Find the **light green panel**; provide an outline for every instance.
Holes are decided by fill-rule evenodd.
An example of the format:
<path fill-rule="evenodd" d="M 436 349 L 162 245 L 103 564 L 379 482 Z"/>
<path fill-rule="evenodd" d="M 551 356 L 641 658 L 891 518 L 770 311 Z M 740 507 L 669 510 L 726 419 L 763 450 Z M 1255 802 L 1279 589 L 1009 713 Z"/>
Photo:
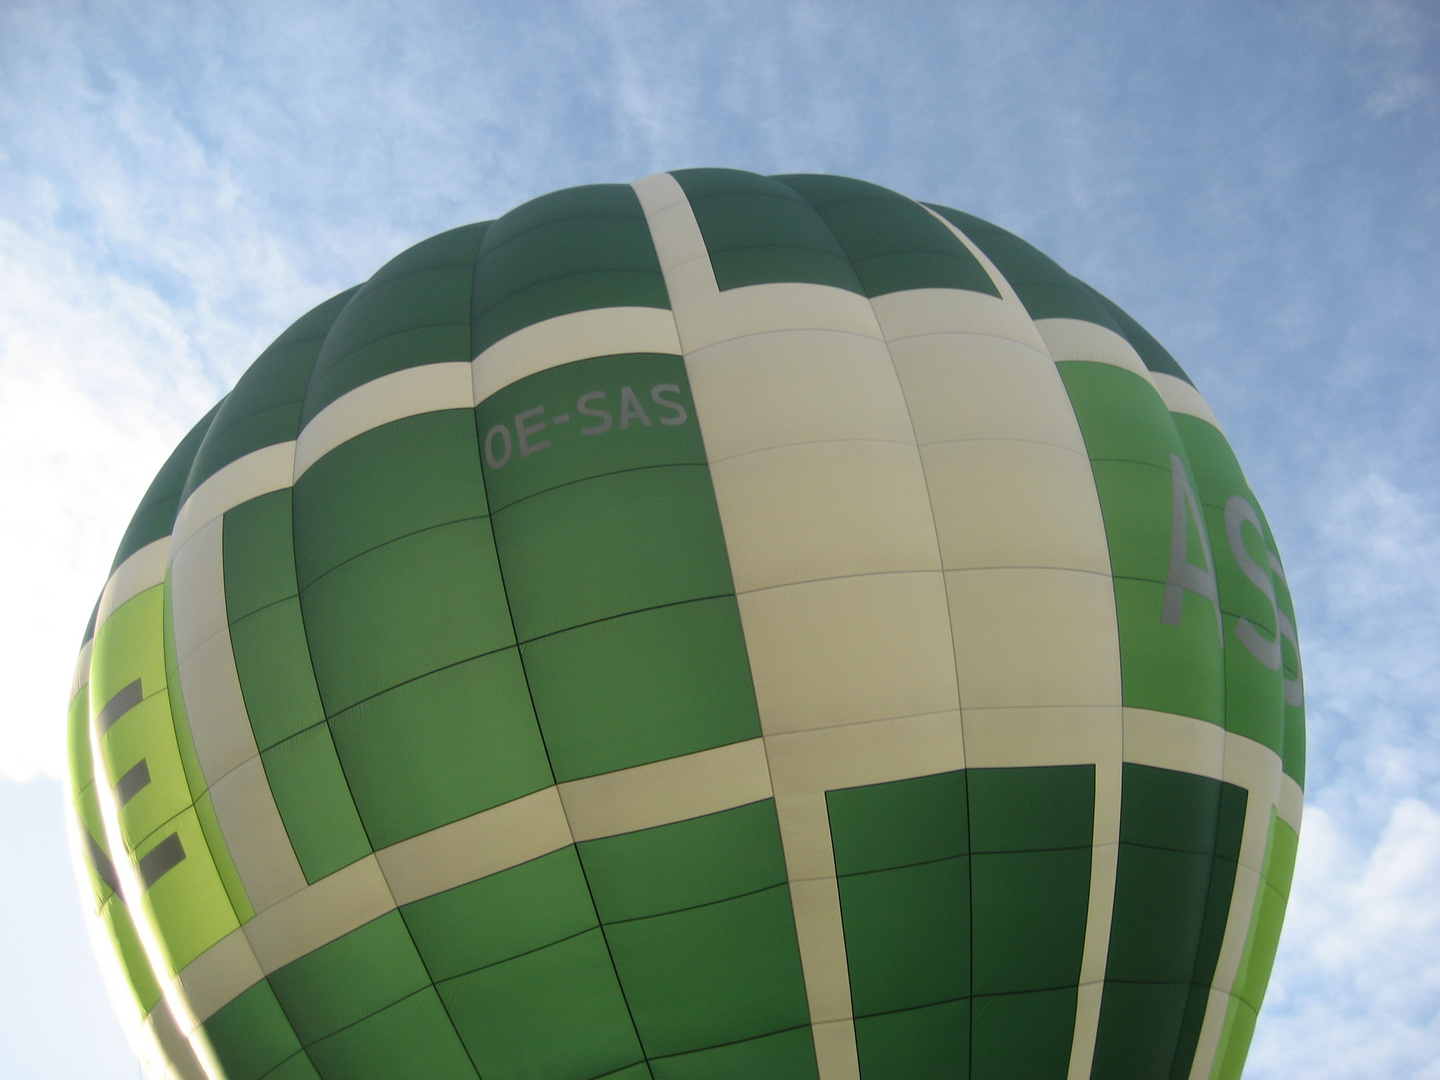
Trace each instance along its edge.
<path fill-rule="evenodd" d="M 111 899 L 105 904 L 100 913 L 108 937 L 113 947 L 138 1010 L 142 1014 L 148 1013 L 162 997 L 162 990 L 142 946 L 130 912 L 118 895 L 113 893 Z"/>
<path fill-rule="evenodd" d="M 192 809 L 175 818 L 168 829 L 160 830 L 135 852 L 136 862 L 142 862 L 147 854 L 174 835 L 178 837 L 186 856 L 145 891 L 141 904 L 155 927 L 171 971 L 177 972 L 240 924 L 208 848 L 197 813 Z"/>
<path fill-rule="evenodd" d="M 118 805 L 117 785 L 124 776 L 144 762 L 142 777 L 147 772 L 150 779 L 119 810 L 121 833 L 127 846 L 134 848 L 156 829 L 193 803 L 179 754 L 167 692 L 161 689 L 128 712 L 101 740 L 101 751 L 106 763 L 106 773 L 115 780 L 110 786 Z"/>
<path fill-rule="evenodd" d="M 91 715 L 96 717 L 115 694 L 136 679 L 141 679 L 144 696 L 149 696 L 166 685 L 163 640 L 163 585 L 157 585 L 140 593 L 117 608 L 96 632 L 91 666 L 90 703 Z"/>

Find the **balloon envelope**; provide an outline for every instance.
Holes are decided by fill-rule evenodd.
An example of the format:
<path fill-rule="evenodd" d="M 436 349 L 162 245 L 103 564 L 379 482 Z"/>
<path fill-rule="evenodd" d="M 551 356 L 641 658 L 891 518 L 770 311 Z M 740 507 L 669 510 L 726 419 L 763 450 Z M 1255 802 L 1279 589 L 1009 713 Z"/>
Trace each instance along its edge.
<path fill-rule="evenodd" d="M 74 834 L 97 940 L 148 1071 L 183 1078 L 589 1080 L 1239 1076 L 1279 936 L 1301 814 L 1305 727 L 1293 609 L 1272 534 L 1213 414 L 1178 363 L 1123 311 L 1016 237 L 976 218 L 855 180 L 700 169 L 559 192 L 420 243 L 285 331 L 178 447 L 137 510 L 84 640 L 70 712 Z"/>

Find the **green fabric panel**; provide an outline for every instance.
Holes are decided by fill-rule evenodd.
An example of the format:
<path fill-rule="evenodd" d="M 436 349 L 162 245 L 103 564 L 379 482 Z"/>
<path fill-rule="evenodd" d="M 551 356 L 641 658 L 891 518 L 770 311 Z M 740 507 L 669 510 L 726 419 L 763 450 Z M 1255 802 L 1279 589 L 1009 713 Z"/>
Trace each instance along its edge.
<path fill-rule="evenodd" d="M 95 781 L 91 746 L 89 738 L 89 702 L 87 688 L 83 686 L 71 699 L 67 712 L 66 737 L 67 759 L 72 791 L 79 792 Z"/>
<path fill-rule="evenodd" d="M 602 922 L 636 919 L 717 902 L 786 883 L 787 875 L 773 799 L 768 799 L 729 810 L 626 834 L 585 842 L 577 846 Z"/>
<path fill-rule="evenodd" d="M 143 694 L 148 699 L 165 687 L 165 663 L 163 639 L 163 584 L 144 590 L 114 611 L 97 633 L 92 654 L 89 699 L 92 713 L 97 714 L 120 691 L 137 679 L 141 681 Z M 117 722 L 102 739 L 102 746 L 125 724 Z M 120 719 L 128 723 L 128 716 Z"/>
<path fill-rule="evenodd" d="M 828 285 L 863 294 L 864 290 L 839 243 L 817 211 L 788 186 L 774 179 L 729 169 L 689 169 L 672 172 L 688 198 L 703 237 L 720 290 L 779 282 L 801 282 Z"/>
<path fill-rule="evenodd" d="M 262 751 L 325 719 L 316 685 L 298 597 L 293 596 L 250 614 L 231 625 L 230 633 L 236 669 L 257 745 Z"/>
<path fill-rule="evenodd" d="M 669 308 L 668 296 L 645 218 L 637 196 L 629 185 L 607 184 L 577 187 L 546 195 L 520 206 L 494 222 L 480 248 L 473 283 L 473 356 L 513 332 L 546 319 L 592 308 L 623 306 Z"/>
<path fill-rule="evenodd" d="M 266 776 L 299 864 L 311 883 L 371 853 L 371 848 L 344 777 L 327 724 L 320 723 L 266 750 L 261 754 Z"/>
<path fill-rule="evenodd" d="M 1288 900 L 1298 849 L 1298 833 L 1285 822 L 1277 817 L 1274 824 L 1273 848 L 1270 861 L 1266 868 L 1266 876 L 1270 884 L 1276 888 L 1284 899 Z"/>
<path fill-rule="evenodd" d="M 654 1080 L 796 1080 L 819 1080 L 811 1032 L 807 1026 L 686 1054 L 654 1059 L 649 1064 Z"/>
<path fill-rule="evenodd" d="M 1054 261 L 1014 234 L 966 213 L 935 204 L 926 204 L 963 232 L 990 260 L 1014 289 L 1032 319 L 1063 318 L 1083 320 L 1120 332 L 1113 317 L 1094 291 L 1059 267 Z"/>
<path fill-rule="evenodd" d="M 162 610 L 162 639 L 164 655 L 164 666 L 174 739 L 182 764 L 191 798 L 198 799 L 208 788 L 195 746 L 178 671 L 178 658 L 174 632 L 172 567 L 167 572 Z"/>
<path fill-rule="evenodd" d="M 304 588 L 345 561 L 395 539 L 439 525 L 487 514 L 487 507 L 473 417 L 468 408 L 423 413 L 386 424 L 346 441 L 316 462 L 297 481 L 294 488 L 294 565 L 291 572 Z"/>
<path fill-rule="evenodd" d="M 434 988 L 428 987 L 307 1048 L 310 1056 L 323 1080 L 477 1080 L 477 1073 L 448 1018 Z"/>
<path fill-rule="evenodd" d="M 298 593 L 292 525 L 292 489 L 285 488 L 249 500 L 224 513 L 222 542 L 227 620 L 232 624 L 262 608 Z"/>
<path fill-rule="evenodd" d="M 1071 987 L 1026 993 L 978 997 L 971 1002 L 972 1018 L 971 1079 L 978 1080 L 1063 1080 L 1067 1076 L 1076 1014 L 1077 988 Z"/>
<path fill-rule="evenodd" d="M 1299 704 L 1286 703 L 1284 708 L 1282 770 L 1303 788 L 1305 781 L 1306 747 L 1306 728 L 1305 709 L 1303 698 Z M 1282 668 L 1285 678 L 1294 680 L 1300 673 L 1300 658 L 1290 642 L 1282 638 Z M 1275 579 L 1277 599 L 1281 612 L 1289 619 L 1292 626 L 1296 625 L 1292 598 L 1288 586 L 1276 574 Z"/>
<path fill-rule="evenodd" d="M 1171 1080 L 1188 1080 L 1201 1031 L 1227 922 L 1238 865 L 1231 859 L 1218 857 L 1213 861 L 1204 917 L 1194 969 L 1176 1042 L 1175 1058 L 1170 1071 Z M 1216 841 L 1218 851 L 1223 841 Z M 1238 835 L 1234 846 L 1238 852 Z"/>
<path fill-rule="evenodd" d="M 264 1080 L 320 1080 L 320 1075 L 315 1068 L 308 1055 L 303 1051 L 299 1051 L 288 1058 L 273 1070 L 266 1074 Z"/>
<path fill-rule="evenodd" d="M 1191 988 L 1182 983 L 1167 984 L 1107 982 L 1103 997 L 1096 1048 L 1091 1073 L 1092 1080 L 1169 1080 L 1178 1054 L 1178 1045 Z"/>
<path fill-rule="evenodd" d="M 143 948 L 133 917 L 120 896 L 112 893 L 111 898 L 104 906 L 101 912 L 106 931 L 139 1012 L 148 1013 L 162 998 L 162 990 Z"/>
<path fill-rule="evenodd" d="M 426 673 L 515 644 L 488 519 L 462 520 L 405 536 L 351 559 L 308 586 L 300 595 L 316 678 L 327 715 L 332 715 L 380 692 Z"/>
<path fill-rule="evenodd" d="M 1216 838 L 1220 823 L 1221 781 L 1212 778 L 1127 762 L 1122 771 L 1122 809 L 1120 831 L 1120 842 L 1175 851 L 1209 854 L 1216 849 Z"/>
<path fill-rule="evenodd" d="M 207 845 L 228 898 L 239 922 L 243 924 L 255 915 L 238 872 L 229 852 L 214 809 L 211 794 L 207 791 L 196 800 L 194 806 Z"/>
<path fill-rule="evenodd" d="M 637 470 L 585 480 L 537 495 L 493 514 L 494 529 L 517 635 L 523 641 L 571 627 L 647 608 L 733 593 L 728 561 L 708 467 L 686 465 Z"/>
<path fill-rule="evenodd" d="M 157 931 L 165 958 L 175 972 L 180 970 L 240 924 L 211 856 L 196 813 L 192 808 L 181 814 L 135 849 L 135 856 L 138 861 L 172 835 L 178 836 L 186 856 L 181 861 L 157 880 L 145 893 L 142 901 Z"/>
<path fill-rule="evenodd" d="M 128 526 L 110 568 L 111 574 L 130 556 L 149 544 L 170 535 L 179 509 L 181 493 L 203 438 L 224 400 L 215 406 L 188 432 L 151 482 Z M 94 632 L 87 630 L 87 638 Z"/>
<path fill-rule="evenodd" d="M 1044 851 L 1075 847 L 1089 848 L 1092 841 L 1094 809 L 1094 766 L 1080 766 L 972 769 L 967 773 L 971 851 L 978 852 Z"/>
<path fill-rule="evenodd" d="M 410 904 L 401 909 L 413 939 L 433 978 L 439 981 L 505 961 L 593 929 L 598 923 L 582 869 L 573 846 Z"/>
<path fill-rule="evenodd" d="M 355 293 L 336 318 L 316 358 L 302 413 L 302 425 L 350 390 L 388 374 L 428 363 L 470 361 L 470 298 L 475 261 L 487 225 L 467 225 L 421 242 L 391 261 Z"/>
<path fill-rule="evenodd" d="M 430 979 L 398 911 L 389 912 L 273 972 L 269 977 L 276 998 L 303 1044 L 309 1045 L 371 1015 L 430 984 Z"/>
<path fill-rule="evenodd" d="M 1231 998 L 1231 1012 L 1227 1016 L 1216 1066 L 1211 1075 L 1218 1080 L 1240 1080 L 1258 1016 L 1256 1010 L 1238 998 Z"/>
<path fill-rule="evenodd" d="M 865 1016 L 969 997 L 970 990 L 970 876 L 967 856 L 916 865 L 840 877 L 839 886 L 854 1015 Z"/>
<path fill-rule="evenodd" d="M 358 810 L 373 844 L 380 848 L 546 787 L 554 783 L 517 650 L 512 647 L 451 666 L 388 690 L 336 715 L 330 722 L 336 748 Z"/>
<path fill-rule="evenodd" d="M 295 439 L 299 431 L 302 405 L 315 361 L 327 333 L 357 290 L 353 287 L 322 303 L 295 322 L 250 365 L 222 403 L 196 455 L 184 491 L 184 497 L 222 468 L 256 450 Z"/>
<path fill-rule="evenodd" d="M 522 650 L 531 690 L 557 780 L 564 781 L 661 760 L 760 736 L 761 731 L 737 604 L 731 595 L 644 610 L 526 642 Z"/>
<path fill-rule="evenodd" d="M 652 1073 L 648 1062 L 643 1061 L 613 1072 L 607 1073 L 595 1080 L 653 1080 Z"/>
<path fill-rule="evenodd" d="M 1158 341 L 1125 312 L 1107 298 L 1097 293 L 1093 293 L 1113 319 L 1123 335 L 1140 356 L 1148 370 L 1173 376 L 1188 382 L 1193 382 L 1175 359 L 1160 345 Z"/>
<path fill-rule="evenodd" d="M 626 354 L 579 361 L 539 372 L 502 389 L 477 406 L 475 422 L 485 449 L 485 481 L 492 507 L 497 510 L 551 488 L 600 475 L 662 465 L 708 463 L 682 358 L 657 354 Z"/>
<path fill-rule="evenodd" d="M 933 1077 L 948 1080 L 964 1080 L 970 1076 L 970 1053 L 971 1001 L 960 1000 L 881 1015 L 857 1018 L 855 1022 L 856 1038 L 861 1074 L 864 1080 L 914 1080 Z"/>
<path fill-rule="evenodd" d="M 781 885 L 759 892 L 672 913 L 606 925 L 604 932 L 642 1042 L 649 1057 L 681 1053 L 779 1031 L 807 1023 L 809 1017 L 788 886 Z"/>
<path fill-rule="evenodd" d="M 966 289 L 1000 297 L 998 290 L 981 264 L 949 230 L 921 205 L 890 190 L 862 181 L 823 175 L 785 175 L 773 177 L 795 191 L 814 208 L 834 236 L 852 266 L 867 296 L 873 297 L 907 289 L 930 288 Z"/>
<path fill-rule="evenodd" d="M 300 1050 L 300 1043 L 268 982 L 262 978 L 203 1022 L 202 1027 L 225 1071 L 226 1080 L 257 1080 Z"/>
<path fill-rule="evenodd" d="M 828 792 L 826 796 L 837 874 L 846 875 L 921 863 L 963 855 L 969 852 L 968 805 L 964 770 Z"/>
<path fill-rule="evenodd" d="M 488 1080 L 587 1080 L 635 1064 L 644 1058 L 600 930 L 596 929 L 438 984 L 442 999 L 479 1072 Z"/>
<path fill-rule="evenodd" d="M 1153 984 L 1188 982 L 1194 969 L 1211 875 L 1210 855 L 1143 847 L 1122 843 L 1120 847 L 1112 931 L 1106 970 L 1107 988 L 1110 981 Z M 1125 1041 L 1134 1040 L 1133 1031 Z"/>
<path fill-rule="evenodd" d="M 1090 886 L 1091 851 L 1088 845 L 1081 849 L 971 854 L 973 970 L 973 994 L 1013 994 L 1023 991 L 1078 985 Z"/>
<path fill-rule="evenodd" d="M 126 713 L 124 724 L 117 724 L 100 743 L 107 775 L 117 781 L 143 760 L 150 780 L 117 811 L 122 834 L 126 844 L 133 848 L 193 803 L 175 742 L 167 692 L 162 688 Z M 108 783 L 113 793 L 116 785 L 101 778 L 100 783 Z"/>
<path fill-rule="evenodd" d="M 1066 361 L 1058 365 L 1091 458 L 1111 555 L 1121 652 L 1122 690 L 1124 705 L 1190 716 L 1218 724 L 1226 723 L 1226 679 L 1229 649 L 1222 651 L 1216 630 L 1216 608 L 1204 597 L 1184 590 L 1179 626 L 1162 621 L 1170 560 L 1175 491 L 1172 456 L 1187 457 L 1174 419 L 1152 387 L 1132 372 L 1108 364 Z M 1184 512 L 1188 562 L 1203 568 L 1205 550 L 1187 501 Z M 1218 540 L 1207 522 L 1207 536 L 1219 579 L 1226 549 L 1223 525 Z M 1208 514 L 1199 483 L 1191 479 L 1203 514 Z"/>

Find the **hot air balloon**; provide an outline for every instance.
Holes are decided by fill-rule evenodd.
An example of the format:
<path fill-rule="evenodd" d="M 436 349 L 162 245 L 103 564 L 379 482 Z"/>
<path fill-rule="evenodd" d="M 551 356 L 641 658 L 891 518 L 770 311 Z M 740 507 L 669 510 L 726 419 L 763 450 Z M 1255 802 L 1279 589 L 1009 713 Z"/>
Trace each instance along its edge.
<path fill-rule="evenodd" d="M 94 932 L 149 1073 L 186 1080 L 781 1080 L 1238 1077 L 1264 993 L 1287 901 L 1302 805 L 1304 703 L 1293 608 L 1272 533 L 1211 410 L 1177 362 L 1124 311 L 1000 227 L 854 179 L 699 169 L 561 191 L 418 244 L 283 332 L 178 446 L 135 512 L 84 639 L 70 709 L 73 833 Z"/>

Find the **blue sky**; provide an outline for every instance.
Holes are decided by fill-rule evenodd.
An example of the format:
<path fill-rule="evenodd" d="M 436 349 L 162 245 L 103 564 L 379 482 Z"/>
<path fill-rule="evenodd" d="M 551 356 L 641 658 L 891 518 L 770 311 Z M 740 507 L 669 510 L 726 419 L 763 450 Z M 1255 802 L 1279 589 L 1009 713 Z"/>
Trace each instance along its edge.
<path fill-rule="evenodd" d="M 0 5 L 0 523 L 8 616 L 0 626 L 0 971 L 0 1076 L 136 1077 L 84 943 L 60 822 L 61 729 L 75 647 L 130 512 L 168 450 L 273 337 L 312 304 L 363 279 L 409 243 L 561 187 L 692 165 L 845 173 L 978 214 L 1022 235 L 1133 313 L 1189 370 L 1226 427 L 1287 557 L 1306 665 L 1312 755 L 1296 894 L 1248 1076 L 1440 1078 L 1440 465 L 1440 7 L 1422 2 L 1110 3 L 487 3 L 83 4 L 12 0 Z"/>

